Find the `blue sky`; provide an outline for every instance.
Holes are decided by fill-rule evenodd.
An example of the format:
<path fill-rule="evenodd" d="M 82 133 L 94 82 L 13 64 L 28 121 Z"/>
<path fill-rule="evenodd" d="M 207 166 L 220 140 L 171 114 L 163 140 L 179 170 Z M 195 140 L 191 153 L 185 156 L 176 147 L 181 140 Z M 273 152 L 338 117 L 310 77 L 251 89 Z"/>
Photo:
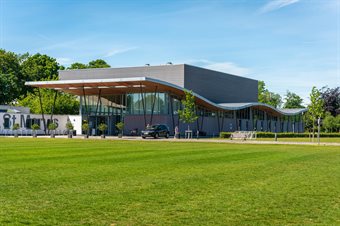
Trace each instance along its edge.
<path fill-rule="evenodd" d="M 288 90 L 295 92 L 301 96 L 308 102 L 308 95 L 313 85 L 320 87 L 327 85 L 333 87 L 340 86 L 340 1 L 336 0 L 213 0 L 174 0 L 170 1 L 160 0 L 139 1 L 97 0 L 89 1 L 81 0 L 0 0 L 0 48 L 20 53 L 30 52 L 32 54 L 39 52 L 56 58 L 58 62 L 66 66 L 74 62 L 86 63 L 94 59 L 101 58 L 107 61 L 112 67 L 137 66 L 146 64 L 159 65 L 167 62 L 191 64 L 265 81 L 269 89 L 282 95 Z"/>

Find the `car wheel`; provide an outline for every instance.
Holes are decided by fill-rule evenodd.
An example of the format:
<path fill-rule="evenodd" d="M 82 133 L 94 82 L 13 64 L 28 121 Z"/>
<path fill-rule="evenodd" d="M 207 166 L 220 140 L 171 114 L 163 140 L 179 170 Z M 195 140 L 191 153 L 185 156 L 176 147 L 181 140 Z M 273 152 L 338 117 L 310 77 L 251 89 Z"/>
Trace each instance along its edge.
<path fill-rule="evenodd" d="M 142 136 L 142 139 L 145 139 L 147 137 Z"/>
<path fill-rule="evenodd" d="M 157 132 L 154 137 L 155 139 L 159 138 L 159 134 Z"/>
<path fill-rule="evenodd" d="M 168 139 L 169 137 L 169 133 L 166 133 L 165 138 Z"/>

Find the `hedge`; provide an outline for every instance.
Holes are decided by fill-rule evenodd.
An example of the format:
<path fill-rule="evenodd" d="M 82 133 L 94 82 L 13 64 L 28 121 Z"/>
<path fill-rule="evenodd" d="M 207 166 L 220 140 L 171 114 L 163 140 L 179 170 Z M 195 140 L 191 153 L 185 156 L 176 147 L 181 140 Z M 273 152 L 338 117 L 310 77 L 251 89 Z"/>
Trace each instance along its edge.
<path fill-rule="evenodd" d="M 296 133 L 288 132 L 284 132 L 282 133 L 277 133 L 277 137 L 280 138 L 301 138 L 306 137 L 308 138 L 310 136 L 309 133 Z M 275 137 L 275 133 L 271 132 L 257 132 L 257 138 L 273 138 Z M 340 133 L 320 133 L 320 137 L 340 137 Z M 230 138 L 230 137 L 232 133 L 230 132 L 221 132 L 220 134 L 220 138 Z M 317 135 L 317 133 L 315 133 L 315 138 Z"/>

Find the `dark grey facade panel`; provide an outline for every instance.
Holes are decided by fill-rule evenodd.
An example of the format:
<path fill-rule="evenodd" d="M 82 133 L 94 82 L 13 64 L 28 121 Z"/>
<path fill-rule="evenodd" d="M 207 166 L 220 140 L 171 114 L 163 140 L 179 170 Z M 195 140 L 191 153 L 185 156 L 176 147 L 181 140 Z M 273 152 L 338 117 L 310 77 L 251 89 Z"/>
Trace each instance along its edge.
<path fill-rule="evenodd" d="M 258 98 L 258 81 L 252 79 L 246 78 L 224 73 L 206 69 L 188 65 L 185 65 L 185 69 L 184 88 L 191 90 L 196 93 L 208 99 L 213 102 L 218 103 L 228 103 L 251 102 L 257 102 Z"/>
<path fill-rule="evenodd" d="M 150 66 L 136 67 L 114 68 L 92 69 L 70 70 L 59 71 L 59 80 L 100 79 L 118 78 L 141 77 L 147 77 L 156 79 L 171 83 L 184 88 L 191 90 L 215 103 L 228 103 L 251 102 L 257 102 L 258 89 L 256 80 L 241 77 L 224 73 L 188 65 L 181 64 L 179 65 L 172 65 Z"/>
<path fill-rule="evenodd" d="M 59 80 L 67 80 L 90 79 L 100 79 L 117 78 L 140 77 L 147 77 L 162 80 L 179 86 L 184 88 L 184 65 L 182 64 L 180 65 L 173 65 L 151 66 L 136 67 L 114 68 L 88 69 L 74 70 L 67 70 L 59 71 Z"/>

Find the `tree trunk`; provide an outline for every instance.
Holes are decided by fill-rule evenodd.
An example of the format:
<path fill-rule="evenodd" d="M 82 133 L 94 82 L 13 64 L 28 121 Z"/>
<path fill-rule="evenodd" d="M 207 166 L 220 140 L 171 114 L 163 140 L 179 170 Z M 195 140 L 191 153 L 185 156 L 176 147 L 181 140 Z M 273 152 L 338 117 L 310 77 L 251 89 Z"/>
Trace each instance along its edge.
<path fill-rule="evenodd" d="M 312 140 L 314 143 L 315 133 L 315 126 L 313 122 L 312 133 Z"/>

